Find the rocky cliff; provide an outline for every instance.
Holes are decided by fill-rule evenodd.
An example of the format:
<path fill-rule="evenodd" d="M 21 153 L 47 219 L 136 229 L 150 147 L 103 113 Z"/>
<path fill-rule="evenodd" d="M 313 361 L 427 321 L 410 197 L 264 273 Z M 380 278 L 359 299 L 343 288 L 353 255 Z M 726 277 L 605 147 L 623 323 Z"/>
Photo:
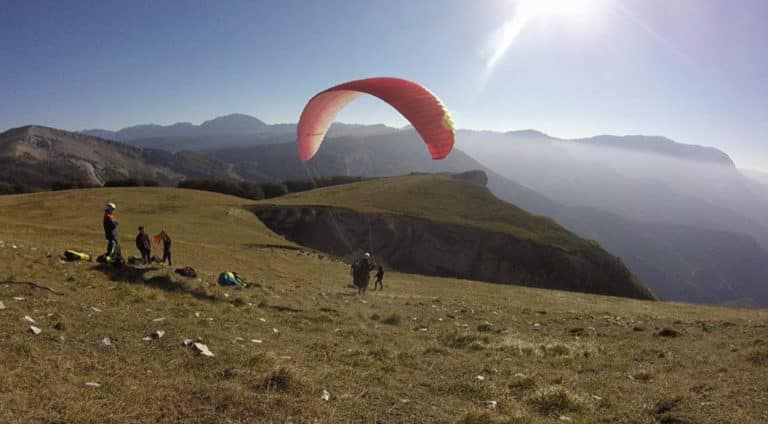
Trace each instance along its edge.
<path fill-rule="evenodd" d="M 595 245 L 593 249 L 570 251 L 554 246 L 501 232 L 494 232 L 475 227 L 434 221 L 402 215 L 382 213 L 363 213 L 348 209 L 318 206 L 273 206 L 257 206 L 254 211 L 271 230 L 297 243 L 339 256 L 361 249 L 370 250 L 378 260 L 393 268 L 404 272 L 573 291 L 646 299 L 652 299 L 653 295 L 635 279 L 622 263 Z"/>

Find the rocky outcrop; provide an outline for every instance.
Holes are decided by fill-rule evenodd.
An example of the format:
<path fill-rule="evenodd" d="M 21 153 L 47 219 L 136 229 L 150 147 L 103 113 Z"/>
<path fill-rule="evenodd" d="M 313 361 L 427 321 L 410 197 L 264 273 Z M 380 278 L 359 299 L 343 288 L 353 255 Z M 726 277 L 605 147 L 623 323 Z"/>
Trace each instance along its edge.
<path fill-rule="evenodd" d="M 324 207 L 302 207 L 264 206 L 253 210 L 271 230 L 305 246 L 339 256 L 343 256 L 360 249 L 371 251 L 377 259 L 402 272 L 476 280 L 646 299 L 650 299 L 654 296 L 643 286 L 637 282 L 622 263 L 595 245 L 593 249 L 571 252 L 558 247 L 474 227 L 438 222 L 401 215 L 360 213 L 352 210 Z"/>

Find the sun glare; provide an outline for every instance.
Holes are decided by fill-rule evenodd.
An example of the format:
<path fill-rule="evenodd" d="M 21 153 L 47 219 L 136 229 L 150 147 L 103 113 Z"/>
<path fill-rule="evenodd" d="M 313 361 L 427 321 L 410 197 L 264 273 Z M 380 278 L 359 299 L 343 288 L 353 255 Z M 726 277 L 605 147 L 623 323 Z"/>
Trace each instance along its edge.
<path fill-rule="evenodd" d="M 509 47 L 526 27 L 533 21 L 557 17 L 578 20 L 588 18 L 596 14 L 600 0 L 519 0 L 514 3 L 514 11 L 512 16 L 503 26 L 500 30 L 496 40 L 492 55 L 487 64 L 487 68 L 491 69 L 501 58 Z"/>

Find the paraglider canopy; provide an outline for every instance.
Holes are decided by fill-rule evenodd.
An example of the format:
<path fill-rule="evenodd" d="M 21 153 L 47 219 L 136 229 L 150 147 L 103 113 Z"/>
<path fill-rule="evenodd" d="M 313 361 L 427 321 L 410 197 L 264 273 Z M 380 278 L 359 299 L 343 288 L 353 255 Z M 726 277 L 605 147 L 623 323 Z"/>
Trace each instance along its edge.
<path fill-rule="evenodd" d="M 303 111 L 297 127 L 297 140 L 300 159 L 305 162 L 311 159 L 317 152 L 337 112 L 360 94 L 370 94 L 381 99 L 392 106 L 406 118 L 423 139 L 433 159 L 442 159 L 450 153 L 454 144 L 454 126 L 451 116 L 436 95 L 421 85 L 404 79 L 381 77 L 347 82 L 320 92 L 309 101 Z"/>

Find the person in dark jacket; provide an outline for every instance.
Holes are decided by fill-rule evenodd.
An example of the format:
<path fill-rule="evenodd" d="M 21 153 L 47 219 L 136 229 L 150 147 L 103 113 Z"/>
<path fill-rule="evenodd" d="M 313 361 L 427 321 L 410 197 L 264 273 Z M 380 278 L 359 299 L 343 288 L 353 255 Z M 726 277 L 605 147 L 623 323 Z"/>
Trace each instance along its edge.
<path fill-rule="evenodd" d="M 144 226 L 138 226 L 138 233 L 136 237 L 136 247 L 141 252 L 142 260 L 145 265 L 151 263 L 151 244 L 150 239 L 148 235 L 144 230 Z"/>
<path fill-rule="evenodd" d="M 374 287 L 375 291 L 377 287 L 381 290 L 383 290 L 383 280 L 384 272 L 383 267 L 379 264 L 378 269 L 376 275 L 376 279 Z"/>
<path fill-rule="evenodd" d="M 163 257 L 161 263 L 165 263 L 166 259 L 168 261 L 168 265 L 172 267 L 171 252 L 171 247 L 172 241 L 170 237 L 164 229 L 159 234 L 154 237 L 155 242 L 158 243 L 162 242 L 163 246 Z"/>
<path fill-rule="evenodd" d="M 107 250 L 104 256 L 107 262 L 112 262 L 120 256 L 120 249 L 118 239 L 118 232 L 119 224 L 115 215 L 116 205 L 110 202 L 105 205 L 105 210 L 103 218 L 103 225 L 106 241 L 107 239 Z"/>
<path fill-rule="evenodd" d="M 368 287 L 370 279 L 370 272 L 375 268 L 370 253 L 366 252 L 363 257 L 352 263 L 351 270 L 353 278 L 353 284 L 358 290 L 358 294 L 364 294 Z"/>

